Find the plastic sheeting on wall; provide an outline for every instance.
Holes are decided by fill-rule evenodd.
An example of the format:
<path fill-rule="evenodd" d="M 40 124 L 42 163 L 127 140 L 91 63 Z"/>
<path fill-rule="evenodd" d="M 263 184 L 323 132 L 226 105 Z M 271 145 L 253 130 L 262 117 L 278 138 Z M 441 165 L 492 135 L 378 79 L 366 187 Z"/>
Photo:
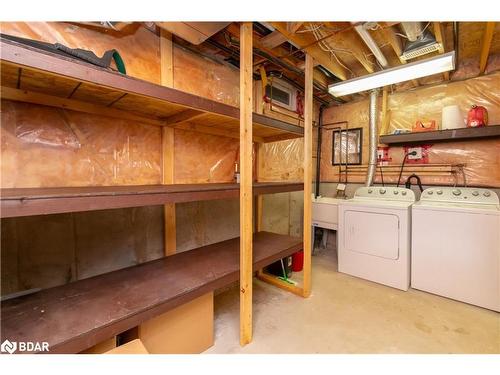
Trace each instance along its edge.
<path fill-rule="evenodd" d="M 391 112 L 389 133 L 391 133 L 396 129 L 410 129 L 416 121 L 421 120 L 426 121 L 431 120 L 435 120 L 437 125 L 441 126 L 441 112 L 443 107 L 451 105 L 458 105 L 461 111 L 464 120 L 472 104 L 482 105 L 487 108 L 489 115 L 489 120 L 490 124 L 500 124 L 500 72 L 493 74 L 459 82 L 454 82 L 420 89 L 404 93 L 398 93 L 389 96 L 388 106 Z M 461 124 L 463 128 L 466 125 Z"/>
<path fill-rule="evenodd" d="M 175 129 L 175 158 L 174 179 L 176 183 L 207 183 L 230 182 L 234 181 L 235 165 L 239 151 L 239 140 L 237 139 Z"/>
<path fill-rule="evenodd" d="M 489 111 L 489 123 L 493 125 L 500 124 L 500 71 L 487 76 L 404 92 L 389 96 L 390 124 L 389 132 L 398 129 L 410 129 L 417 120 L 435 120 L 439 127 L 441 123 L 441 111 L 444 106 L 455 104 L 460 106 L 464 119 L 471 104 L 484 105 Z M 458 142 L 436 143 L 428 150 L 429 164 L 464 164 L 465 182 L 470 185 L 500 187 L 500 140 L 489 139 Z M 331 108 L 325 111 L 324 123 L 348 121 L 350 128 L 363 127 L 363 164 L 367 164 L 368 137 L 368 116 L 369 100 L 362 101 Z M 331 165 L 332 141 L 332 131 L 324 130 L 323 135 L 321 169 L 321 181 L 334 182 L 339 180 L 339 167 Z M 463 185 L 463 177 L 460 171 L 456 174 L 446 173 L 438 175 L 428 175 L 422 173 L 422 182 L 426 184 L 449 185 Z M 401 163 L 404 156 L 403 147 L 391 147 L 389 154 L 392 159 L 390 163 L 396 165 Z M 348 182 L 364 182 L 365 176 L 351 174 Z M 384 181 L 390 183 L 396 183 L 397 177 L 386 175 Z M 381 183 L 381 176 L 377 169 L 376 182 Z M 405 171 L 401 180 L 405 182 L 408 175 Z M 346 124 L 340 124 L 343 128 Z"/>
<path fill-rule="evenodd" d="M 160 184 L 161 136 L 160 128 L 110 118 L 34 105 L 2 100 L 1 157 L 2 187 L 47 187 L 66 186 Z"/>
<path fill-rule="evenodd" d="M 160 83 L 160 68 L 159 37 L 143 27 L 133 28 L 132 32 L 118 34 L 111 30 L 98 30 L 69 23 L 61 22 L 1 22 L 2 33 L 51 43 L 60 43 L 72 48 L 80 48 L 93 51 L 97 56 L 102 56 L 106 50 L 117 49 L 124 61 L 128 75 L 156 83 Z"/>
<path fill-rule="evenodd" d="M 270 181 L 303 181 L 303 138 L 289 140 L 262 144 L 260 148 L 258 160 L 259 165 L 258 180 L 263 182 Z"/>
<path fill-rule="evenodd" d="M 197 55 L 180 47 L 175 46 L 174 51 L 174 88 L 191 93 L 227 104 L 239 107 L 239 71 Z"/>

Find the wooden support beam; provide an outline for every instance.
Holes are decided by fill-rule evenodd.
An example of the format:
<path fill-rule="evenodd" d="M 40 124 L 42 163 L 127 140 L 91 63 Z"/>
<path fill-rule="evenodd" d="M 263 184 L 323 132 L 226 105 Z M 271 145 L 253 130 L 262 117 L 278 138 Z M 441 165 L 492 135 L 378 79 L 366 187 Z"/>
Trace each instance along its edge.
<path fill-rule="evenodd" d="M 161 28 L 160 35 L 160 51 L 161 83 L 163 86 L 174 87 L 173 53 L 172 35 Z M 174 177 L 174 162 L 175 130 L 169 126 L 162 129 L 162 184 L 173 184 L 175 180 Z M 176 212 L 175 203 L 164 204 L 164 255 L 168 256 L 176 253 Z M 192 110 L 188 110 L 180 113 L 178 117 L 187 112 Z"/>
<path fill-rule="evenodd" d="M 187 122 L 196 118 L 203 116 L 206 112 L 201 111 L 192 109 L 188 109 L 178 113 L 165 118 L 165 125 L 170 126 L 177 125 L 181 123 Z"/>
<path fill-rule="evenodd" d="M 240 133 L 227 129 L 223 129 L 215 127 L 189 122 L 185 122 L 174 126 L 175 129 L 179 129 L 214 135 L 231 138 L 240 139 Z M 253 141 L 260 143 L 268 142 L 266 138 L 253 135 Z"/>
<path fill-rule="evenodd" d="M 252 186 L 253 182 L 252 173 L 252 156 L 253 152 L 252 141 L 252 113 L 253 109 L 252 90 L 253 83 L 252 46 L 252 22 L 243 22 L 240 27 L 240 171 L 241 175 L 240 192 L 240 345 L 246 345 L 252 341 L 252 272 L 253 238 Z"/>
<path fill-rule="evenodd" d="M 332 46 L 338 45 L 342 48 L 352 52 L 352 54 L 365 69 L 369 73 L 373 73 L 374 71 L 375 62 L 373 57 L 368 57 L 372 55 L 372 53 L 368 47 L 357 33 L 351 30 L 335 35 L 331 38 L 324 40 L 327 42 L 332 41 Z M 333 27 L 334 28 L 338 27 L 332 22 L 326 22 L 327 26 Z M 332 38 L 334 41 L 333 43 Z"/>
<path fill-rule="evenodd" d="M 290 33 L 296 33 L 300 28 L 303 24 L 305 22 L 287 22 L 287 28 Z"/>
<path fill-rule="evenodd" d="M 304 207 L 303 232 L 304 254 L 303 283 L 303 296 L 308 297 L 311 292 L 312 250 L 312 159 L 312 144 L 313 104 L 313 67 L 314 65 L 313 58 L 310 54 L 306 53 L 305 82 L 304 107 Z"/>
<path fill-rule="evenodd" d="M 380 128 L 379 135 L 383 135 L 387 134 L 389 125 L 389 121 L 390 117 L 388 109 L 388 86 L 383 87 L 382 104 L 381 124 Z"/>
<path fill-rule="evenodd" d="M 81 112 L 93 114 L 143 123 L 151 125 L 160 126 L 165 125 L 164 121 L 160 120 L 160 119 L 137 115 L 130 112 L 82 101 L 58 97 L 50 95 L 2 86 L 1 89 L 1 98 L 10 100 L 42 105 Z"/>
<path fill-rule="evenodd" d="M 437 42 L 439 43 L 439 47 L 438 51 L 441 55 L 442 54 L 444 53 L 446 48 L 445 43 L 444 31 L 443 26 L 441 22 L 433 22 L 434 34 Z M 448 81 L 450 77 L 450 73 L 448 72 L 444 72 L 443 75 L 445 80 Z"/>
<path fill-rule="evenodd" d="M 277 47 L 287 41 L 286 37 L 281 33 L 278 31 L 274 31 L 269 34 L 265 36 L 260 39 L 260 45 L 265 48 L 270 49 Z"/>
<path fill-rule="evenodd" d="M 306 34 L 298 34 L 292 33 L 288 30 L 286 22 L 271 22 L 271 25 L 280 32 L 290 41 L 301 47 L 310 45 L 310 46 L 305 48 L 305 52 L 309 54 L 323 66 L 343 81 L 347 79 L 347 70 L 340 64 L 336 60 L 332 58 L 330 53 L 324 51 L 316 44 L 311 45 L 315 41 L 313 36 Z"/>
<path fill-rule="evenodd" d="M 483 36 L 480 57 L 480 75 L 484 74 L 486 69 L 492 41 L 495 28 L 495 22 L 487 22 L 485 26 L 485 30 Z"/>
<path fill-rule="evenodd" d="M 304 290 L 301 288 L 295 285 L 290 284 L 282 280 L 281 280 L 274 276 L 268 274 L 261 270 L 260 269 L 257 273 L 257 278 L 260 280 L 275 286 L 286 291 L 291 292 L 299 296 L 304 296 Z"/>

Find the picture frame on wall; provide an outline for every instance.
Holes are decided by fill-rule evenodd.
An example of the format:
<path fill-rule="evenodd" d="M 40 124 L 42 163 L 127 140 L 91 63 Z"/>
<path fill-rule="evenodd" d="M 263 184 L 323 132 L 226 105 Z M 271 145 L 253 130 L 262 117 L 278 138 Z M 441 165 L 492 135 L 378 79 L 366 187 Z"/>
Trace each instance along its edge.
<path fill-rule="evenodd" d="M 363 135 L 362 128 L 354 128 L 352 129 L 333 130 L 332 149 L 332 165 L 360 165 L 362 162 L 362 145 Z"/>

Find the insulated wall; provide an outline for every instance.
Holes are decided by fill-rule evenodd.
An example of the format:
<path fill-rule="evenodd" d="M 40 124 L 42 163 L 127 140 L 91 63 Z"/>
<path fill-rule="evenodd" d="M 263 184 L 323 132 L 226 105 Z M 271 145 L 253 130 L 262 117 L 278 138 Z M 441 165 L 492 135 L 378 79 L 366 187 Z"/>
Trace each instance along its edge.
<path fill-rule="evenodd" d="M 488 75 L 461 81 L 414 89 L 410 91 L 389 95 L 388 106 L 390 119 L 389 134 L 396 129 L 410 129 L 415 122 L 435 120 L 439 127 L 441 124 L 441 111 L 444 106 L 456 104 L 460 107 L 463 118 L 466 118 L 468 110 L 472 104 L 485 106 L 489 114 L 489 124 L 500 125 L 500 72 L 495 72 Z M 431 164 L 463 164 L 466 183 L 473 186 L 481 186 L 500 187 L 500 139 L 477 140 L 429 144 L 427 161 Z M 339 166 L 332 166 L 332 128 L 338 127 L 363 128 L 363 137 L 362 164 L 368 164 L 368 132 L 369 100 L 360 101 L 330 108 L 324 111 L 324 126 L 331 129 L 323 131 L 321 163 L 321 182 L 337 182 L 339 178 Z M 463 184 L 463 177 L 461 173 L 453 174 L 449 172 L 426 174 L 424 166 L 421 177 L 424 184 L 445 185 Z M 391 147 L 389 152 L 390 164 L 400 165 L 404 156 L 404 149 L 400 147 Z M 364 173 L 351 174 L 348 178 L 348 182 L 362 182 L 366 179 Z M 384 175 L 384 182 L 394 183 L 397 181 L 397 175 Z M 375 182 L 380 183 L 382 179 L 378 170 Z M 406 180 L 407 173 L 403 173 L 402 182 Z M 379 108 L 381 108 L 381 98 L 379 98 Z"/>

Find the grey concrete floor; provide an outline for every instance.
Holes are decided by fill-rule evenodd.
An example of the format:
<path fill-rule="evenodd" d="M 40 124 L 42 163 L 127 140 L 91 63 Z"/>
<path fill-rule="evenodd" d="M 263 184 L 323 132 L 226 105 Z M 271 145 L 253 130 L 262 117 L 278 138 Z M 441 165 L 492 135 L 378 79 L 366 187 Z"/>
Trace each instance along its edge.
<path fill-rule="evenodd" d="M 215 296 L 215 345 L 204 353 L 500 353 L 500 314 L 481 308 L 411 289 L 405 292 L 337 272 L 336 254 L 334 248 L 320 250 L 313 258 L 313 287 L 311 296 L 305 299 L 279 289 L 258 280 L 254 280 L 253 341 L 244 347 L 239 346 L 239 298 L 237 285 Z M 295 274 L 293 278 L 300 278 L 301 274 Z"/>

